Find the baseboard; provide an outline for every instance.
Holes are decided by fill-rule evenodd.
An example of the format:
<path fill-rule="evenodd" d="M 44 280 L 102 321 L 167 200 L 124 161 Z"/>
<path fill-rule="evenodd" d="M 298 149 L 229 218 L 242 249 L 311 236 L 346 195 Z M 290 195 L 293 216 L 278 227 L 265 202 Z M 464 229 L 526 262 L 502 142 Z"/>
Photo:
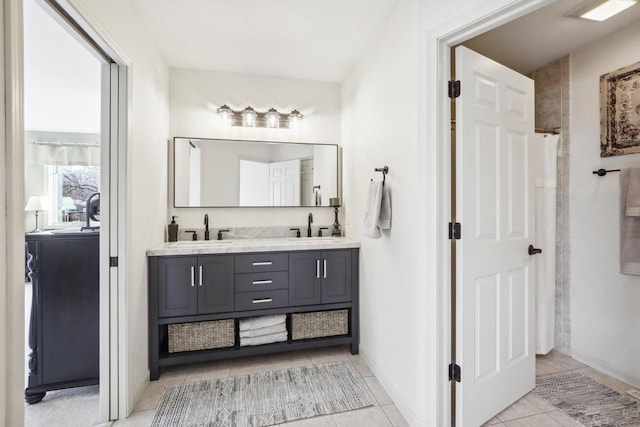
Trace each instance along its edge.
<path fill-rule="evenodd" d="M 587 356 L 582 355 L 573 351 L 571 357 L 576 360 L 587 365 L 612 377 L 619 380 L 624 382 L 636 388 L 640 389 L 640 379 L 625 374 L 620 372 L 615 369 L 611 368 L 608 364 L 596 358 L 591 358 Z"/>
<path fill-rule="evenodd" d="M 127 414 L 125 418 L 128 418 L 131 413 L 132 413 L 143 394 L 150 382 L 150 373 L 148 369 L 144 378 L 142 382 L 136 387 L 132 404 L 131 408 L 128 409 Z"/>
<path fill-rule="evenodd" d="M 428 427 L 430 424 L 416 415 L 416 414 L 411 407 L 401 396 L 400 392 L 386 376 L 382 374 L 379 366 L 368 354 L 366 347 L 361 344 L 360 347 L 360 355 L 379 381 L 409 425 L 412 427 Z"/>

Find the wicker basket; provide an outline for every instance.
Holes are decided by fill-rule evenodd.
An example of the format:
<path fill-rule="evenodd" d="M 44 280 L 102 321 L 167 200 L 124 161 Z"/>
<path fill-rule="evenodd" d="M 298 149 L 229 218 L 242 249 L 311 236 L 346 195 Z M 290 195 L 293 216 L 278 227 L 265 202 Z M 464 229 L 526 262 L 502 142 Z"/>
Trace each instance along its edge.
<path fill-rule="evenodd" d="M 340 310 L 303 313 L 296 313 L 292 314 L 292 340 L 298 340 L 348 334 L 348 310 Z"/>
<path fill-rule="evenodd" d="M 190 323 L 172 324 L 168 325 L 168 350 L 170 353 L 200 350 L 231 347 L 235 345 L 235 325 L 233 319 Z"/>

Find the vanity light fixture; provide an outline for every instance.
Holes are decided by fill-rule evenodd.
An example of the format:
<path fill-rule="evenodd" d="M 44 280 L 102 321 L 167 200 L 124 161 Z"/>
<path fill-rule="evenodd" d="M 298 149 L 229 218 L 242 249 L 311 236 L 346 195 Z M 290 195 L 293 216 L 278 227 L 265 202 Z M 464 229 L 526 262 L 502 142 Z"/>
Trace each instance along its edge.
<path fill-rule="evenodd" d="M 273 128 L 294 128 L 304 116 L 295 108 L 290 114 L 281 114 L 275 108 L 271 108 L 265 113 L 258 112 L 248 105 L 243 111 L 235 111 L 225 104 L 216 109 L 217 114 L 222 118 L 224 122 L 232 126 Z"/>
<path fill-rule="evenodd" d="M 266 123 L 268 128 L 277 128 L 279 127 L 280 119 L 280 115 L 276 109 L 272 108 L 265 113 L 265 116 L 267 123 Z"/>
<path fill-rule="evenodd" d="M 256 122 L 257 114 L 255 110 L 252 107 L 248 106 L 243 110 L 241 114 L 242 116 L 242 125 L 245 127 L 254 127 L 256 126 Z"/>
<path fill-rule="evenodd" d="M 302 120 L 303 116 L 299 111 L 294 109 L 288 116 L 289 120 L 290 127 L 292 128 L 297 126 L 300 120 Z"/>
<path fill-rule="evenodd" d="M 218 108 L 216 111 L 221 117 L 225 123 L 227 123 L 231 124 L 232 119 L 234 114 L 233 110 L 227 105 L 225 104 Z"/>
<path fill-rule="evenodd" d="M 590 1 L 570 11 L 566 16 L 576 17 L 596 21 L 604 21 L 628 8 L 637 4 L 639 0 L 593 0 L 595 1 Z"/>

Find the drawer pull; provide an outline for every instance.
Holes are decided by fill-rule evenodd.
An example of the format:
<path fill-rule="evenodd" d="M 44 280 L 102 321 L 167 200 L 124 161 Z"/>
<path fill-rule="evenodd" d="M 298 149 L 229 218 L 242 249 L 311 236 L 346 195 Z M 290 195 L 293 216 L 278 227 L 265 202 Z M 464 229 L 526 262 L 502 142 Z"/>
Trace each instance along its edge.
<path fill-rule="evenodd" d="M 327 259 L 323 260 L 323 278 L 327 278 Z"/>
<path fill-rule="evenodd" d="M 252 265 L 255 266 L 266 266 L 271 265 L 274 263 L 271 261 L 264 261 L 260 262 L 253 262 Z"/>
<path fill-rule="evenodd" d="M 316 278 L 320 278 L 320 260 L 316 260 Z"/>
<path fill-rule="evenodd" d="M 195 285 L 195 266 L 191 266 L 191 286 L 194 287 Z"/>
<path fill-rule="evenodd" d="M 201 264 L 199 267 L 199 286 L 203 286 L 203 267 Z"/>
<path fill-rule="evenodd" d="M 252 303 L 254 304 L 267 303 L 274 301 L 271 299 L 273 298 L 265 298 L 261 299 L 253 299 Z"/>
<path fill-rule="evenodd" d="M 266 284 L 271 284 L 274 282 L 271 280 L 256 280 L 251 283 L 255 285 Z"/>

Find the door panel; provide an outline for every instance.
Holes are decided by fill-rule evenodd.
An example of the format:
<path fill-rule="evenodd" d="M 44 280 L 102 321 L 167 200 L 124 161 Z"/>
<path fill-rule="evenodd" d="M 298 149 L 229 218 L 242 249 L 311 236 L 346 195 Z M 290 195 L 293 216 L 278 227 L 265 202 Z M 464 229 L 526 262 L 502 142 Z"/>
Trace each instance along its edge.
<path fill-rule="evenodd" d="M 456 361 L 461 367 L 461 383 L 456 386 L 456 421 L 459 426 L 478 426 L 491 418 L 531 390 L 535 383 L 535 356 L 533 352 L 533 258 L 527 254 L 527 245 L 534 243 L 533 198 L 533 183 L 528 165 L 529 141 L 534 132 L 534 98 L 533 81 L 464 47 L 456 49 L 456 78 L 461 81 L 461 96 L 456 99 L 456 218 L 462 225 L 462 239 L 456 243 Z"/>
<path fill-rule="evenodd" d="M 322 253 L 322 296 L 321 300 L 322 304 L 331 303 L 346 302 L 351 301 L 351 251 L 326 251 Z"/>
<path fill-rule="evenodd" d="M 289 306 L 310 305 L 321 304 L 321 252 L 291 252 L 289 255 Z"/>
<path fill-rule="evenodd" d="M 158 308 L 160 317 L 166 317 L 196 314 L 197 310 L 197 301 L 198 293 L 195 284 L 195 278 L 197 262 L 197 257 L 162 257 L 159 262 L 159 306 Z"/>
<path fill-rule="evenodd" d="M 213 255 L 211 256 L 199 256 L 198 261 L 199 265 L 198 272 L 198 314 L 203 314 L 229 312 L 234 310 L 234 255 Z"/>
<path fill-rule="evenodd" d="M 273 162 L 269 164 L 270 178 L 270 198 L 271 206 L 300 206 L 301 194 L 301 163 L 299 159 L 277 162 Z"/>

